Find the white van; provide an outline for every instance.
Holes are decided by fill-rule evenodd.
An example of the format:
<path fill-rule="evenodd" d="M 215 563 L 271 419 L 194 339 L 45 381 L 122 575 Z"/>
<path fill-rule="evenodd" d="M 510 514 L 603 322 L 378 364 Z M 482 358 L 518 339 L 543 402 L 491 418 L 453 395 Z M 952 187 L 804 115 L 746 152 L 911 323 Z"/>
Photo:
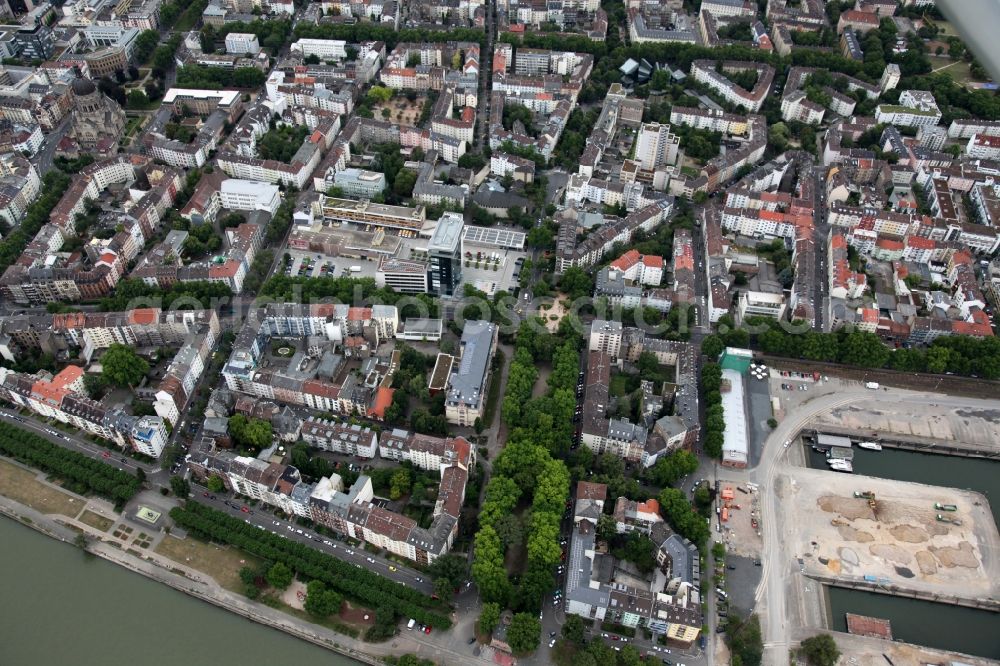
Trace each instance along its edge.
<path fill-rule="evenodd" d="M 408 630 L 412 630 L 415 624 L 415 619 L 411 618 L 407 624 L 407 628 Z"/>

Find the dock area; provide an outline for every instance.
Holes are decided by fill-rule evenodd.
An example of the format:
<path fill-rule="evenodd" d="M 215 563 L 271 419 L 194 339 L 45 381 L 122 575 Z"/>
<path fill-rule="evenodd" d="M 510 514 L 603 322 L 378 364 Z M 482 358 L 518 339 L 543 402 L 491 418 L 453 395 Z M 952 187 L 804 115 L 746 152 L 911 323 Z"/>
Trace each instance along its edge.
<path fill-rule="evenodd" d="M 846 618 L 848 633 L 852 634 L 888 640 L 892 640 L 891 624 L 889 620 L 850 613 L 845 613 Z"/>

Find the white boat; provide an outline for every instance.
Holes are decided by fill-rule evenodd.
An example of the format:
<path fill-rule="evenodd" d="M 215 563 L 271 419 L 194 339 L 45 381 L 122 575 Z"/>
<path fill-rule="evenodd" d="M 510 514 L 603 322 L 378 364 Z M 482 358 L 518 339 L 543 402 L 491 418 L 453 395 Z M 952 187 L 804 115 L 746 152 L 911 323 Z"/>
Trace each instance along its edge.
<path fill-rule="evenodd" d="M 838 471 L 850 473 L 853 472 L 853 465 L 849 461 L 843 460 L 831 460 L 827 462 L 833 471 Z"/>
<path fill-rule="evenodd" d="M 865 441 L 861 441 L 863 442 L 858 442 L 857 446 L 860 448 L 875 451 L 882 451 L 882 446 L 875 442 Z"/>

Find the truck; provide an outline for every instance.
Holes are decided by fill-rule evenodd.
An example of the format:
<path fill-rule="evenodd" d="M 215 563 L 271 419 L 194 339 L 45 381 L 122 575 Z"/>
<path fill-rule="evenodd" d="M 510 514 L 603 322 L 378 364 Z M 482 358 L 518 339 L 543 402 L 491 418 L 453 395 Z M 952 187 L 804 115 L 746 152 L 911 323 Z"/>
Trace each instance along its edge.
<path fill-rule="evenodd" d="M 867 383 L 865 385 L 866 389 L 874 390 L 878 390 L 880 386 L 878 382 L 865 382 Z"/>

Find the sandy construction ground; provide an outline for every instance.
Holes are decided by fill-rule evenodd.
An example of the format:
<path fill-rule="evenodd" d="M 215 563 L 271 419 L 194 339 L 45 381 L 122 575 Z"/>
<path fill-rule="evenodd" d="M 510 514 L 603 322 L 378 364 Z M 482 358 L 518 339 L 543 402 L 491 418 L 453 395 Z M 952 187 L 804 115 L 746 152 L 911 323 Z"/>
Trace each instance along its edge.
<path fill-rule="evenodd" d="M 897 435 L 902 439 L 915 441 L 930 440 L 957 447 L 965 445 L 976 448 L 980 447 L 994 449 L 1000 447 L 1000 409 L 995 408 L 938 406 L 934 403 L 909 401 L 898 404 L 888 402 L 872 403 L 865 407 L 853 406 L 838 408 L 820 416 L 814 422 L 820 430 L 824 424 L 859 431 L 869 431 Z"/>
<path fill-rule="evenodd" d="M 969 598 L 1000 597 L 999 537 L 988 505 L 978 493 L 820 470 L 800 468 L 791 472 L 792 481 L 785 486 L 782 509 L 791 533 L 789 545 L 806 573 L 856 580 L 875 575 L 883 584 Z M 875 492 L 875 509 L 871 508 L 867 499 L 854 497 L 854 492 Z M 935 503 L 958 505 L 956 513 L 934 510 Z M 938 522 L 938 514 L 959 521 L 960 525 Z"/>

